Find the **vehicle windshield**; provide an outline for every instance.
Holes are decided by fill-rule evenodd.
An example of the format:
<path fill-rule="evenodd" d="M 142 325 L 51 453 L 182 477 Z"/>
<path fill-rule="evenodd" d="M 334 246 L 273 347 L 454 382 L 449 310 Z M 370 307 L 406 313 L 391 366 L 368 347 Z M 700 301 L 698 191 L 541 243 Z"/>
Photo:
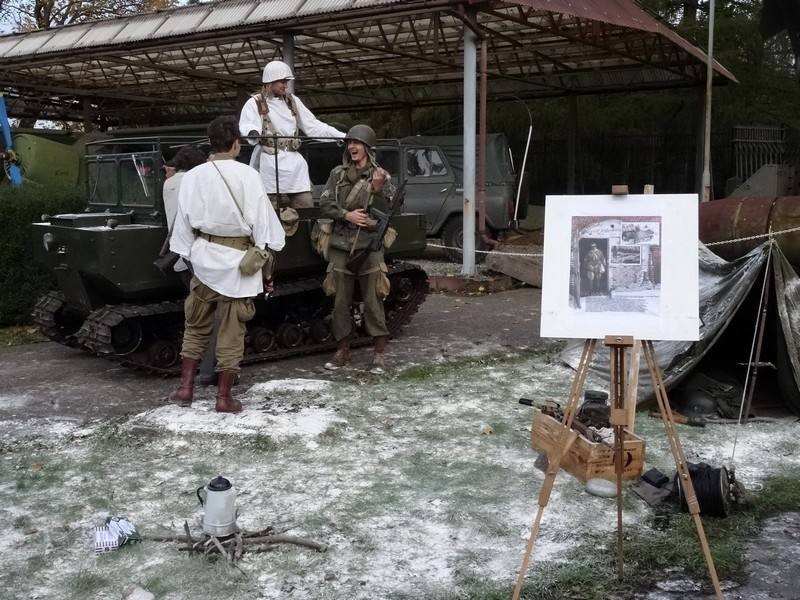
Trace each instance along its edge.
<path fill-rule="evenodd" d="M 161 159 L 158 152 L 132 152 L 101 154 L 90 156 L 87 163 L 87 177 L 89 189 L 89 204 L 107 207 L 116 207 L 124 211 L 130 210 L 155 209 L 159 205 L 163 183 L 161 172 Z"/>

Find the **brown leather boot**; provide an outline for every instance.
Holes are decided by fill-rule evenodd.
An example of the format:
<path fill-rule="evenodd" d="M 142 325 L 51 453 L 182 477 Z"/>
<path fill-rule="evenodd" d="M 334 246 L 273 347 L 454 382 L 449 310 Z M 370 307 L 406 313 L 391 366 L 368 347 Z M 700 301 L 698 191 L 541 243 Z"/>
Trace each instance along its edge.
<path fill-rule="evenodd" d="M 183 358 L 181 375 L 179 387 L 169 395 L 169 401 L 184 407 L 190 407 L 193 399 L 193 391 L 197 367 L 199 361 L 195 359 Z"/>
<path fill-rule="evenodd" d="M 338 342 L 337 350 L 333 357 L 324 366 L 325 369 L 330 370 L 336 370 L 348 364 L 351 358 L 351 353 L 349 345 L 349 340 L 344 339 Z"/>
<path fill-rule="evenodd" d="M 237 413 L 243 410 L 242 404 L 231 395 L 231 389 L 236 378 L 236 373 L 227 371 L 218 372 L 218 389 L 216 397 L 216 412 Z"/>
<path fill-rule="evenodd" d="M 374 374 L 382 374 L 385 370 L 385 358 L 384 351 L 386 347 L 388 339 L 388 336 L 379 336 L 372 339 L 374 343 L 373 350 L 373 356 L 370 368 L 370 372 Z"/>

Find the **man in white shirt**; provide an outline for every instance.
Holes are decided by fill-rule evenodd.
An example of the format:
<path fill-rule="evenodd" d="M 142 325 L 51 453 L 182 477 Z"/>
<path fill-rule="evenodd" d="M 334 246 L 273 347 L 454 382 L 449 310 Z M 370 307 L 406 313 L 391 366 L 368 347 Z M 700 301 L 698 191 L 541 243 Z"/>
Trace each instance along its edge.
<path fill-rule="evenodd" d="M 288 81 L 294 79 L 290 67 L 282 61 L 274 60 L 265 66 L 262 77 L 263 87 L 247 101 L 240 113 L 239 129 L 247 134 L 249 143 L 255 144 L 250 164 L 259 171 L 268 194 L 278 208 L 305 208 L 313 206 L 308 166 L 304 158 L 298 151 L 300 144 L 299 134 L 301 130 L 306 136 L 324 139 L 344 137 L 344 133 L 318 120 L 297 96 L 287 92 Z M 268 136 L 258 140 L 257 136 Z"/>
<path fill-rule="evenodd" d="M 180 187 L 177 212 L 169 247 L 191 263 L 193 275 L 185 305 L 185 326 L 181 355 L 183 359 L 180 385 L 168 398 L 181 406 L 191 406 L 197 366 L 213 334 L 215 310 L 219 307 L 220 321 L 216 341 L 218 384 L 216 407 L 217 412 L 240 412 L 242 404 L 231 396 L 231 390 L 243 356 L 246 324 L 255 314 L 253 297 L 261 293 L 270 282 L 264 281 L 261 272 L 245 276 L 238 267 L 247 248 L 252 244 L 263 250 L 267 245 L 272 251 L 281 251 L 285 242 L 284 231 L 268 199 L 260 177 L 249 167 L 235 160 L 241 150 L 237 120 L 233 116 L 214 119 L 208 128 L 211 151 L 208 162 L 198 166 L 185 174 Z"/>

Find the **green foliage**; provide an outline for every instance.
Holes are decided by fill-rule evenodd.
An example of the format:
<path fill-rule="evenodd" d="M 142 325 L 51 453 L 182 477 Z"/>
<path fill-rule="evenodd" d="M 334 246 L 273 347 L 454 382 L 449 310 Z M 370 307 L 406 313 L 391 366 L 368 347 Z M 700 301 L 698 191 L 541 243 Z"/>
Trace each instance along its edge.
<path fill-rule="evenodd" d="M 52 274 L 46 273 L 35 265 L 33 259 L 32 223 L 40 220 L 42 214 L 52 214 L 81 211 L 85 205 L 84 192 L 80 189 L 43 187 L 30 184 L 15 188 L 6 185 L 0 186 L 0 213 L 4 216 L 0 225 L 0 238 L 4 241 L 0 248 L 0 270 L 5 274 L 3 285 L 0 289 L 0 325 L 18 325 L 27 323 L 34 303 L 39 296 L 56 287 Z"/>

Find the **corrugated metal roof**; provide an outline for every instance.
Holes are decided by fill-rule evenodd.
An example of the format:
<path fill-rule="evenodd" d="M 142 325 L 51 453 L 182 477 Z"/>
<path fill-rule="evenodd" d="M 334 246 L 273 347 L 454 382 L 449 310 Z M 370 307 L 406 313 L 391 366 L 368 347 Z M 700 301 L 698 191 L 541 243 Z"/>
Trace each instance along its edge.
<path fill-rule="evenodd" d="M 37 49 L 37 53 L 56 52 L 73 48 L 77 46 L 80 40 L 86 34 L 86 29 L 70 29 L 66 28 L 58 34 L 60 35 L 53 36 L 42 44 Z"/>
<path fill-rule="evenodd" d="M 162 13 L 164 19 L 160 27 L 155 31 L 154 35 L 158 37 L 169 37 L 183 34 L 187 31 L 195 31 L 200 24 L 206 19 L 208 12 L 206 8 L 202 7 L 192 7 L 179 11 L 170 11 Z"/>
<path fill-rule="evenodd" d="M 226 2 L 216 3 L 205 5 L 208 10 L 206 19 L 198 26 L 198 30 L 206 31 L 236 27 L 241 25 L 245 22 L 248 15 L 252 12 L 254 5 L 253 1 L 244 0 L 242 1 L 230 0 Z"/>
<path fill-rule="evenodd" d="M 300 8 L 297 14 L 298 17 L 343 11 L 351 8 L 352 0 L 307 0 Z M 372 2 L 369 6 L 372 6 L 376 3 Z"/>
<path fill-rule="evenodd" d="M 110 21 L 97 22 L 75 27 L 84 27 L 86 31 L 85 35 L 81 37 L 73 50 L 80 50 L 95 46 L 103 45 L 107 45 L 114 42 L 118 33 L 124 29 L 128 24 L 128 20 L 120 18 Z"/>
<path fill-rule="evenodd" d="M 252 12 L 248 18 L 248 23 L 253 23 L 266 22 L 270 20 L 283 20 L 295 16 L 297 12 L 304 2 L 304 0 L 266 0 L 256 4 Z"/>
<path fill-rule="evenodd" d="M 0 36 L 0 56 L 10 56 L 14 48 L 24 40 L 24 35 L 20 34 L 14 34 L 6 36 Z"/>
<path fill-rule="evenodd" d="M 161 26 L 166 18 L 161 14 L 156 13 L 149 14 L 128 22 L 114 37 L 113 42 L 119 44 L 128 42 L 144 40 L 152 38 Z"/>
<path fill-rule="evenodd" d="M 83 118 L 83 99 L 89 99 L 97 114 L 118 123 L 127 120 L 149 123 L 205 120 L 216 113 L 235 110 L 244 93 L 258 88 L 264 63 L 279 56 L 283 37 L 293 35 L 295 86 L 307 104 L 322 112 L 352 107 L 377 110 L 405 105 L 460 103 L 462 90 L 464 29 L 474 23 L 489 42 L 489 94 L 531 98 L 548 96 L 705 85 L 705 54 L 631 0 L 490 0 L 470 5 L 476 13 L 468 26 L 459 15 L 464 3 L 459 0 L 228 0 L 20 35 L 0 36 L 0 86 L 5 92 L 11 115 Z M 734 79 L 723 67 L 717 66 L 717 80 Z"/>
<path fill-rule="evenodd" d="M 13 46 L 8 52 L 3 53 L 3 57 L 22 56 L 35 53 L 44 44 L 57 35 L 57 30 L 50 30 L 46 31 L 39 31 L 28 34 L 22 35 L 18 43 Z"/>

